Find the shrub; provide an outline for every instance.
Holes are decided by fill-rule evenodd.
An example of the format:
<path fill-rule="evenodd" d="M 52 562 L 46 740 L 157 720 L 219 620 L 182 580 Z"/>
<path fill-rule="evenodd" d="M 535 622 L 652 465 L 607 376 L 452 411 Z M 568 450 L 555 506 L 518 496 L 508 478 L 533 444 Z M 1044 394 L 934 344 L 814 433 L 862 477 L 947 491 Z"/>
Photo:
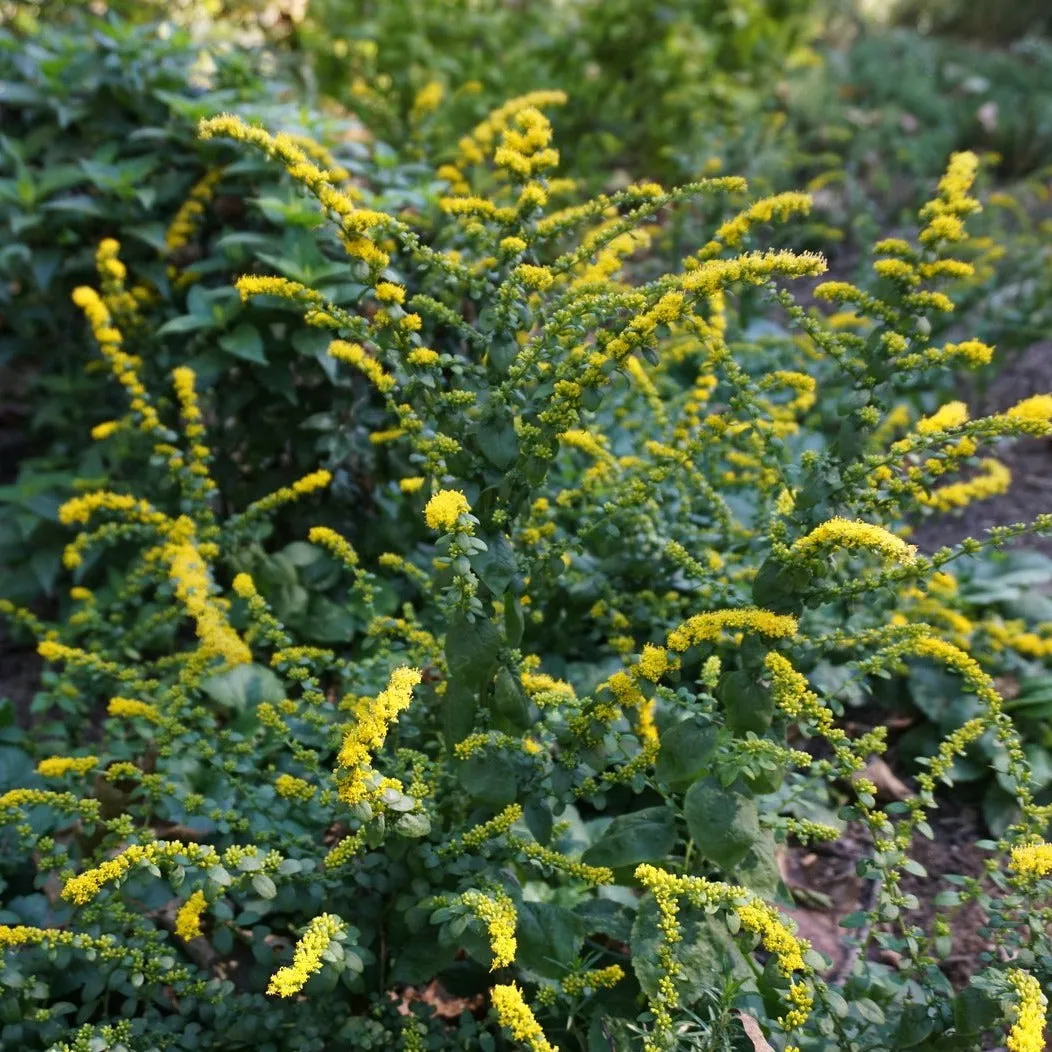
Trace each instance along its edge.
<path fill-rule="evenodd" d="M 11 396 L 32 410 L 23 427 L 23 476 L 0 492 L 6 512 L 0 532 L 0 559 L 8 592 L 25 601 L 54 589 L 63 539 L 55 517 L 60 492 L 76 477 L 104 484 L 116 461 L 82 439 L 88 430 L 115 415 L 121 403 L 83 368 L 91 356 L 91 338 L 69 296 L 75 287 L 93 280 L 96 247 L 103 238 L 116 238 L 137 279 L 128 291 L 149 307 L 151 332 L 140 337 L 148 384 L 153 385 L 177 364 L 191 363 L 206 384 L 222 392 L 227 409 L 258 421 L 249 475 L 238 470 L 240 452 L 222 431 L 213 437 L 221 480 L 231 499 L 249 500 L 294 477 L 301 464 L 318 456 L 307 440 L 296 446 L 281 407 L 296 405 L 296 422 L 307 418 L 324 376 L 312 369 L 314 391 L 297 379 L 316 348 L 307 341 L 282 339 L 275 324 L 266 337 L 244 315 L 232 282 L 258 253 L 290 276 L 327 284 L 332 295 L 342 296 L 317 247 L 315 216 L 298 201 L 289 181 L 267 167 L 195 138 L 197 119 L 224 107 L 262 113 L 292 135 L 308 131 L 328 145 L 320 152 L 354 184 L 383 193 L 411 183 L 407 169 L 373 166 L 360 125 L 345 116 L 325 116 L 297 101 L 287 70 L 273 54 L 195 41 L 186 32 L 82 18 L 65 27 L 43 27 L 27 36 L 0 29 L 3 130 L 0 159 L 0 366 L 10 378 Z"/>
<path fill-rule="evenodd" d="M 828 280 L 808 290 L 836 313 L 806 310 L 775 281 L 820 277 L 821 255 L 751 249 L 763 227 L 807 210 L 804 194 L 748 202 L 670 273 L 635 282 L 623 267 L 665 210 L 695 197 L 744 193 L 737 178 L 709 179 L 668 192 L 651 183 L 558 209 L 550 125 L 530 98 L 509 102 L 489 125 L 492 161 L 445 173 L 454 186 L 436 214 L 401 217 L 358 205 L 333 176 L 283 139 L 226 115 L 202 123 L 203 137 L 227 136 L 270 157 L 319 202 L 367 292 L 356 310 L 287 275 L 247 274 L 237 284 L 245 299 L 285 305 L 327 338 L 336 398 L 386 416 L 368 443 L 385 453 L 373 521 L 338 505 L 282 558 L 304 577 L 276 575 L 265 524 L 292 501 L 315 501 L 332 479 L 322 469 L 239 510 L 219 498 L 208 434 L 229 425 L 230 410 L 183 365 L 172 371 L 170 398 L 144 383 L 146 310 L 126 299 L 127 271 L 112 240 L 98 249 L 99 286 L 73 293 L 130 408 L 101 437 L 156 465 L 133 486 L 81 492 L 62 507 L 75 612 L 54 627 L 8 602 L 7 617 L 36 636 L 49 671 L 32 740 L 9 730 L 3 815 L 5 1041 L 26 1048 L 408 1048 L 717 1048 L 766 1041 L 781 1049 L 970 1048 L 1009 1028 L 1009 1048 L 1039 1047 L 1052 964 L 1047 927 L 1052 848 L 1041 841 L 1050 820 L 1013 723 L 987 671 L 961 647 L 950 611 L 955 558 L 1052 523 L 1050 516 L 923 557 L 903 537 L 907 518 L 997 492 L 1005 478 L 981 448 L 1002 439 L 1052 433 L 1050 395 L 976 421 L 956 402 L 918 416 L 903 399 L 947 369 L 987 362 L 993 349 L 975 340 L 932 341 L 956 282 L 967 278 L 974 155 L 954 156 L 914 239 L 879 242 L 866 289 Z M 1017 808 L 999 841 L 986 843 L 989 881 L 951 881 L 928 928 L 901 883 L 958 759 L 992 740 Z M 884 725 L 854 736 L 843 724 L 844 698 L 915 667 L 946 670 L 972 706 L 917 765 L 913 798 L 883 807 L 862 769 L 889 744 Z M 776 860 L 780 844 L 836 839 L 848 821 L 869 832 L 871 851 L 858 862 L 874 899 L 844 922 L 859 951 L 843 986 L 822 979 L 827 962 L 794 933 Z M 991 949 L 969 989 L 955 993 L 938 967 L 953 909 L 977 900 L 988 914 Z M 350 617 L 344 638 L 322 647 L 275 615 L 295 587 L 327 597 Z M 757 296 L 779 305 L 794 335 L 764 335 L 754 324 Z M 868 960 L 873 946 L 896 954 L 898 968 Z M 98 723 L 90 744 L 68 730 Z M 947 480 L 978 463 L 974 480 Z"/>

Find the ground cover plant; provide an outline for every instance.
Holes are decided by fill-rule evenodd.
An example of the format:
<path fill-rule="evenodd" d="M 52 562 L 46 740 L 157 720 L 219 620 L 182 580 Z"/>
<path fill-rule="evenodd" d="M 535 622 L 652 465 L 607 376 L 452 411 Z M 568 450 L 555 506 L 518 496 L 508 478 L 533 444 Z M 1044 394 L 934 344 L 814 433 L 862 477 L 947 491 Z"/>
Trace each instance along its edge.
<path fill-rule="evenodd" d="M 26 1048 L 580 1048 L 968 1049 L 1005 1042 L 1014 1051 L 1042 1048 L 1049 981 L 1050 797 L 990 672 L 1047 653 L 1052 635 L 1040 609 L 1006 620 L 957 565 L 1052 522 L 1049 515 L 923 556 L 908 541 L 911 523 L 1005 491 L 999 443 L 1052 434 L 1052 394 L 1025 398 L 1001 413 L 972 419 L 963 401 L 922 404 L 950 371 L 988 365 L 994 348 L 951 329 L 955 296 L 969 294 L 985 249 L 969 240 L 978 158 L 958 152 L 910 231 L 873 245 L 862 283 L 827 279 L 822 255 L 764 246 L 812 207 L 801 192 L 751 199 L 741 178 L 711 177 L 669 191 L 649 181 L 589 199 L 558 175 L 559 154 L 546 113 L 565 99 L 549 91 L 510 100 L 476 128 L 420 209 L 396 214 L 360 201 L 307 143 L 228 114 L 202 121 L 201 140 L 223 139 L 290 178 L 326 223 L 318 251 L 360 288 L 346 301 L 257 257 L 235 284 L 246 309 L 323 337 L 333 413 L 314 424 L 366 452 L 375 468 L 367 508 L 342 501 L 325 464 L 249 504 L 224 498 L 212 443 L 243 414 L 185 364 L 148 377 L 151 306 L 127 297 L 136 275 L 112 237 L 96 247 L 97 277 L 71 293 L 98 348 L 97 379 L 123 396 L 126 409 L 94 431 L 119 466 L 104 489 L 86 485 L 61 506 L 72 613 L 55 624 L 10 601 L 1 607 L 13 630 L 34 636 L 47 668 L 32 733 L 5 728 L 0 844 L 3 1042 Z M 795 931 L 777 858 L 786 845 L 831 842 L 850 827 L 866 830 L 870 850 L 857 864 L 871 894 L 843 924 L 855 951 L 841 976 Z M 943 797 L 985 753 L 1009 799 L 996 838 L 981 842 L 987 879 L 948 879 L 926 926 L 904 884 Z M 959 701 L 933 740 L 916 743 L 911 796 L 885 804 L 866 767 L 890 745 L 885 725 L 855 730 L 848 711 L 889 683 L 931 683 L 951 681 Z M 669 268 L 631 267 L 673 211 L 700 199 L 718 220 Z M 968 987 L 955 990 L 939 967 L 955 910 L 981 905 L 989 939 Z M 316 523 L 282 548 L 271 531 L 299 503 Z M 319 635 L 316 598 L 341 629 Z"/>

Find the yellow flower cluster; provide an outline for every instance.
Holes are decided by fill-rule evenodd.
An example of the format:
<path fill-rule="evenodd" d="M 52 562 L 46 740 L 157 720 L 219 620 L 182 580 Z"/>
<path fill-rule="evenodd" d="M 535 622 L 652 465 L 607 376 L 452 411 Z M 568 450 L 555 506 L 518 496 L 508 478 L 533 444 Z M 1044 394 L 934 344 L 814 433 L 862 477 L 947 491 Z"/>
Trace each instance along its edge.
<path fill-rule="evenodd" d="M 964 402 L 957 401 L 951 401 L 929 416 L 920 419 L 915 426 L 915 430 L 921 434 L 926 435 L 955 428 L 968 421 L 969 417 L 968 409 Z"/>
<path fill-rule="evenodd" d="M 320 293 L 298 282 L 280 276 L 263 276 L 243 275 L 236 280 L 235 285 L 242 301 L 246 302 L 253 297 L 267 295 L 292 300 L 296 300 L 309 304 L 320 304 L 324 301 Z"/>
<path fill-rule="evenodd" d="M 104 885 L 120 879 L 136 866 L 171 862 L 178 856 L 186 857 L 192 864 L 211 866 L 219 863 L 219 857 L 214 848 L 190 842 L 172 841 L 159 841 L 144 845 L 131 845 L 117 855 L 98 866 L 68 880 L 62 890 L 62 897 L 81 906 L 91 901 Z"/>
<path fill-rule="evenodd" d="M 791 552 L 806 557 L 821 549 L 832 547 L 853 550 L 868 550 L 877 553 L 886 561 L 909 565 L 916 560 L 916 548 L 878 525 L 836 517 L 821 524 L 792 545 Z"/>
<path fill-rule="evenodd" d="M 318 527 L 311 528 L 308 534 L 308 540 L 312 543 L 324 548 L 348 567 L 355 568 L 359 565 L 359 558 L 357 553 L 349 542 L 336 531 L 328 527 Z"/>
<path fill-rule="evenodd" d="M 76 758 L 71 757 L 55 756 L 42 760 L 37 765 L 36 771 L 44 777 L 61 777 L 71 772 L 80 775 L 86 774 L 98 765 L 98 757 L 93 755 Z"/>
<path fill-rule="evenodd" d="M 595 969 L 568 976 L 561 981 L 563 992 L 572 997 L 580 996 L 591 990 L 606 989 L 612 988 L 623 979 L 625 974 L 621 966 L 615 964 L 599 969 Z"/>
<path fill-rule="evenodd" d="M 281 774 L 275 780 L 275 789 L 278 795 L 286 799 L 293 799 L 305 802 L 311 800 L 316 793 L 316 787 L 305 780 L 288 774 Z"/>
<path fill-rule="evenodd" d="M 929 492 L 920 491 L 915 494 L 920 503 L 937 511 L 945 512 L 960 509 L 975 502 L 988 499 L 1006 493 L 1011 486 L 1012 478 L 1010 470 L 1001 462 L 993 458 L 985 458 L 980 461 L 978 474 L 966 480 L 941 486 Z"/>
<path fill-rule="evenodd" d="M 714 242 L 730 248 L 737 248 L 755 226 L 776 221 L 785 221 L 794 215 L 809 215 L 813 204 L 813 198 L 808 194 L 796 192 L 786 192 L 763 198 L 720 226 L 714 236 Z M 709 254 L 713 249 L 708 246 L 701 251 L 703 255 Z M 715 243 L 715 250 L 719 250 L 720 245 Z"/>
<path fill-rule="evenodd" d="M 1008 978 L 1017 993 L 1018 1001 L 1015 1010 L 1015 1019 L 1006 1042 L 1007 1052 L 1044 1052 L 1047 1046 L 1045 1042 L 1047 999 L 1037 979 L 1022 969 L 1016 968 L 1009 971 Z"/>
<path fill-rule="evenodd" d="M 281 968 L 273 974 L 266 993 L 287 997 L 297 994 L 312 975 L 321 970 L 324 956 L 331 943 L 343 933 L 345 926 L 339 918 L 331 914 L 322 914 L 312 920 L 295 947 L 292 965 Z"/>
<path fill-rule="evenodd" d="M 194 235 L 208 202 L 212 199 L 215 189 L 223 178 L 224 168 L 217 168 L 209 171 L 191 188 L 187 198 L 179 208 L 165 234 L 165 243 L 169 256 L 186 246 Z"/>
<path fill-rule="evenodd" d="M 942 240 L 959 241 L 965 238 L 963 218 L 982 209 L 979 201 L 969 196 L 969 192 L 974 182 L 978 169 L 978 158 L 973 152 L 960 152 L 952 155 L 946 172 L 938 184 L 938 196 L 921 210 L 920 217 L 928 222 L 920 235 L 921 242 L 927 245 L 936 243 Z"/>
<path fill-rule="evenodd" d="M 523 180 L 547 169 L 557 166 L 559 161 L 559 151 L 550 147 L 552 129 L 549 121 L 538 108 L 530 106 L 522 109 L 517 113 L 503 132 L 501 144 L 494 153 L 494 164 Z"/>
<path fill-rule="evenodd" d="M 1029 877 L 1039 877 L 1052 876 L 1052 844 L 1042 842 L 1034 844 L 1019 846 L 1012 849 L 1010 859 L 1010 867 L 1018 874 Z"/>
<path fill-rule="evenodd" d="M 460 900 L 477 917 L 486 925 L 493 956 L 491 970 L 507 966 L 514 962 L 517 950 L 515 932 L 518 919 L 514 904 L 509 896 L 502 890 L 498 889 L 488 894 L 475 890 L 470 890 L 460 895 Z"/>
<path fill-rule="evenodd" d="M 140 359 L 123 351 L 123 337 L 115 326 L 109 310 L 97 292 L 88 286 L 79 286 L 71 293 L 74 304 L 82 310 L 90 325 L 101 354 L 115 377 L 121 384 L 129 396 L 131 409 L 138 416 L 141 429 L 145 431 L 155 431 L 160 425 L 158 415 L 149 401 L 146 389 L 140 377 Z"/>
<path fill-rule="evenodd" d="M 175 923 L 175 934 L 181 938 L 188 941 L 201 935 L 202 931 L 200 920 L 202 914 L 208 905 L 204 893 L 200 890 L 195 890 L 177 912 Z"/>
<path fill-rule="evenodd" d="M 563 91 L 537 91 L 511 99 L 492 112 L 465 137 L 460 140 L 457 164 L 461 168 L 483 164 L 491 148 L 519 112 L 530 108 L 537 109 L 565 104 L 568 98 Z M 450 174 L 459 174 L 455 168 Z"/>
<path fill-rule="evenodd" d="M 513 984 L 495 986 L 491 992 L 493 1006 L 500 1024 L 511 1033 L 515 1040 L 521 1042 L 532 1052 L 558 1052 L 557 1048 L 547 1040 L 541 1027 L 532 1011 L 526 1003 L 517 985 Z"/>
<path fill-rule="evenodd" d="M 352 804 L 366 799 L 370 792 L 371 755 L 384 745 L 389 725 L 411 704 L 413 688 L 422 681 L 422 673 L 417 669 L 404 666 L 393 670 L 387 688 L 373 700 L 367 699 L 358 705 L 355 725 L 346 733 L 338 758 L 338 768 L 349 770 L 349 775 L 341 780 L 339 790 L 341 799 Z"/>
<path fill-rule="evenodd" d="M 639 675 L 648 680 L 656 683 L 665 673 L 669 666 L 669 658 L 666 649 L 647 643 L 643 648 L 637 667 Z"/>
<path fill-rule="evenodd" d="M 159 723 L 162 717 L 155 705 L 138 700 L 117 696 L 110 700 L 107 707 L 107 711 L 110 716 L 122 718 L 141 718 L 153 723 Z"/>
<path fill-rule="evenodd" d="M 331 357 L 350 365 L 363 374 L 382 393 L 389 393 L 396 385 L 395 378 L 386 372 L 380 364 L 366 352 L 360 344 L 335 339 L 329 346 L 328 352 Z"/>
<path fill-rule="evenodd" d="M 183 427 L 183 433 L 190 446 L 190 473 L 206 480 L 209 489 L 213 488 L 206 464 L 211 451 L 200 442 L 205 433 L 203 418 L 195 388 L 196 378 L 194 371 L 188 367 L 182 366 L 175 369 L 172 374 L 173 382 L 179 404 Z"/>
<path fill-rule="evenodd" d="M 667 648 L 680 653 L 694 645 L 718 641 L 725 630 L 749 631 L 770 638 L 791 638 L 796 634 L 798 623 L 796 618 L 787 614 L 779 615 L 763 609 L 747 607 L 743 608 L 711 611 L 693 616 L 667 634 Z"/>
<path fill-rule="evenodd" d="M 194 622 L 203 653 L 210 657 L 220 657 L 227 666 L 251 663 L 252 656 L 249 648 L 227 621 L 224 614 L 211 595 L 211 580 L 208 567 L 197 546 L 189 541 L 166 544 L 162 550 L 162 556 L 167 564 L 176 597 L 181 601 Z"/>
<path fill-rule="evenodd" d="M 425 520 L 429 528 L 451 531 L 458 526 L 461 515 L 470 513 L 471 509 L 466 497 L 460 490 L 440 490 L 431 497 L 427 503 L 424 510 Z"/>

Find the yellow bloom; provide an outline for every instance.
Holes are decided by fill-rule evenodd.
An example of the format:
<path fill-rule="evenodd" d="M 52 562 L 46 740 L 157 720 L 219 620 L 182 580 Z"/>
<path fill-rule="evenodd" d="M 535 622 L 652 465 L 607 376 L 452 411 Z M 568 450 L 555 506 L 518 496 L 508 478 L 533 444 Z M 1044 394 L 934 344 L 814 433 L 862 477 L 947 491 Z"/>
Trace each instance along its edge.
<path fill-rule="evenodd" d="M 409 477 L 399 480 L 399 487 L 402 492 L 408 494 L 417 492 L 424 486 L 426 481 L 423 477 L 418 476 L 416 477 Z"/>
<path fill-rule="evenodd" d="M 640 675 L 646 679 L 656 683 L 664 674 L 668 668 L 669 662 L 667 651 L 662 647 L 646 644 L 644 647 L 637 667 Z"/>
<path fill-rule="evenodd" d="M 107 711 L 110 716 L 126 718 L 142 718 L 152 723 L 158 723 L 161 719 L 161 714 L 154 705 L 139 700 L 122 697 L 113 697 L 108 704 Z"/>
<path fill-rule="evenodd" d="M 1005 415 L 1012 418 L 1027 420 L 1035 420 L 1043 422 L 1052 422 L 1052 394 L 1044 394 L 1030 397 L 1021 401 L 1006 411 Z"/>
<path fill-rule="evenodd" d="M 70 772 L 82 775 L 87 773 L 98 765 L 98 756 L 89 756 L 77 758 L 57 756 L 53 756 L 39 762 L 36 769 L 38 773 L 45 777 L 61 777 Z"/>
<path fill-rule="evenodd" d="M 1047 999 L 1035 977 L 1021 969 L 1016 968 L 1009 971 L 1008 978 L 1018 995 L 1018 1001 L 1015 1011 L 1015 1020 L 1006 1042 L 1009 1052 L 1044 1052 L 1046 1047 L 1045 1040 Z"/>
<path fill-rule="evenodd" d="M 382 302 L 387 303 L 403 304 L 405 299 L 405 289 L 398 285 L 388 282 L 380 282 L 375 286 L 374 293 L 377 299 Z"/>
<path fill-rule="evenodd" d="M 91 437 L 97 441 L 101 441 L 113 435 L 119 429 L 120 425 L 119 421 L 110 420 L 101 423 L 92 428 L 91 433 Z"/>
<path fill-rule="evenodd" d="M 1022 875 L 1032 877 L 1042 877 L 1052 875 L 1052 844 L 1042 842 L 1013 848 L 1010 857 L 1010 867 L 1016 872 Z"/>
<path fill-rule="evenodd" d="M 470 513 L 471 509 L 466 497 L 461 491 L 453 490 L 441 490 L 432 496 L 425 507 L 424 513 L 426 522 L 429 528 L 451 530 L 457 527 L 461 515 Z"/>
<path fill-rule="evenodd" d="M 680 652 L 700 643 L 718 641 L 725 629 L 746 630 L 771 638 L 790 638 L 796 634 L 798 623 L 796 618 L 791 615 L 779 615 L 763 609 L 746 608 L 711 611 L 695 615 L 668 634 L 667 641 L 669 649 Z"/>
<path fill-rule="evenodd" d="M 991 498 L 1007 492 L 1011 485 L 1012 477 L 1010 470 L 998 460 L 991 458 L 985 458 L 979 463 L 980 473 L 967 480 L 939 487 L 928 493 L 918 493 L 917 498 L 920 503 L 940 511 L 947 511 L 962 508 L 974 502 Z"/>
<path fill-rule="evenodd" d="M 175 934 L 185 940 L 189 940 L 200 936 L 202 932 L 200 918 L 207 905 L 207 901 L 202 891 L 196 889 L 180 908 L 177 914 L 175 924 Z"/>
<path fill-rule="evenodd" d="M 345 927 L 342 921 L 332 914 L 322 914 L 311 921 L 295 947 L 292 965 L 281 968 L 273 974 L 266 993 L 288 997 L 300 991 L 313 973 L 320 971 L 323 965 L 323 956 L 332 942 L 340 936 Z"/>
<path fill-rule="evenodd" d="M 942 406 L 934 413 L 919 420 L 916 426 L 918 433 L 926 435 L 960 426 L 969 419 L 968 409 L 964 402 L 952 401 Z"/>
<path fill-rule="evenodd" d="M 396 385 L 395 378 L 384 371 L 380 363 L 370 356 L 360 344 L 347 342 L 342 340 L 334 340 L 329 346 L 328 351 L 329 355 L 354 367 L 371 381 L 377 389 L 383 393 L 391 391 Z"/>
<path fill-rule="evenodd" d="M 913 563 L 916 557 L 916 547 L 908 544 L 881 526 L 836 517 L 822 524 L 794 543 L 791 550 L 796 554 L 807 556 L 824 547 L 831 546 L 839 548 L 871 550 L 879 554 L 887 561 L 897 562 L 906 565 Z"/>
<path fill-rule="evenodd" d="M 493 956 L 491 971 L 514 963 L 517 948 L 515 933 L 518 918 L 513 902 L 505 892 L 498 890 L 488 895 L 476 890 L 470 890 L 460 896 L 461 900 L 486 926 L 489 936 Z"/>
<path fill-rule="evenodd" d="M 316 787 L 311 785 L 308 781 L 288 774 L 281 774 L 275 780 L 275 788 L 279 796 L 288 799 L 294 799 L 306 802 L 313 798 L 316 792 Z"/>
<path fill-rule="evenodd" d="M 556 1048 L 548 1042 L 540 1025 L 515 984 L 494 986 L 491 993 L 493 1006 L 501 1026 L 510 1031 L 515 1040 L 523 1043 L 532 1052 L 559 1052 Z"/>
<path fill-rule="evenodd" d="M 324 548 L 347 566 L 353 568 L 357 567 L 359 563 L 359 558 L 357 553 L 349 542 L 332 528 L 319 526 L 311 528 L 308 534 L 308 540 L 312 543 Z"/>

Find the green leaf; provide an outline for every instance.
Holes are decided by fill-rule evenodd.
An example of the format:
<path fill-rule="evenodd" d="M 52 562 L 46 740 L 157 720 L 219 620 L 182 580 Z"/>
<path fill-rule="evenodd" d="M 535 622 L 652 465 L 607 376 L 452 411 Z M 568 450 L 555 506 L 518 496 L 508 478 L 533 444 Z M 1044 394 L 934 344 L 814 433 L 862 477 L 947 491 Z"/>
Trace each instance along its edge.
<path fill-rule="evenodd" d="M 252 878 L 251 883 L 253 888 L 260 897 L 264 899 L 273 899 L 277 894 L 277 888 L 274 882 L 268 875 L 261 873 L 257 873 Z"/>
<path fill-rule="evenodd" d="M 741 670 L 733 670 L 724 674 L 718 684 L 716 695 L 725 707 L 727 726 L 739 736 L 751 732 L 762 735 L 770 725 L 775 710 L 772 693 L 753 676 Z"/>
<path fill-rule="evenodd" d="M 744 860 L 749 851 L 761 838 L 757 807 L 752 799 L 733 789 L 723 787 L 715 778 L 705 778 L 694 783 L 684 797 L 684 814 L 691 836 L 702 855 L 725 870 L 732 870 Z"/>
<path fill-rule="evenodd" d="M 505 636 L 509 647 L 518 647 L 522 639 L 525 625 L 522 606 L 518 598 L 509 592 L 504 594 L 504 622 Z"/>
<path fill-rule="evenodd" d="M 495 535 L 484 535 L 481 539 L 486 542 L 487 549 L 474 555 L 470 559 L 472 568 L 482 581 L 495 596 L 504 595 L 518 571 L 518 566 L 514 551 L 506 536 L 502 534 Z"/>
<path fill-rule="evenodd" d="M 1002 1013 L 998 1000 L 986 990 L 971 984 L 954 997 L 953 1008 L 954 1024 L 961 1033 L 969 1035 L 978 1034 L 996 1024 Z"/>
<path fill-rule="evenodd" d="M 502 807 L 515 801 L 518 790 L 518 766 L 513 758 L 506 753 L 487 750 L 461 761 L 458 773 L 459 783 L 473 799 L 496 807 Z"/>
<path fill-rule="evenodd" d="M 268 668 L 252 664 L 240 665 L 206 679 L 201 685 L 201 689 L 220 706 L 241 711 L 258 706 L 262 702 L 278 702 L 284 699 L 285 691 L 281 680 Z"/>
<path fill-rule="evenodd" d="M 395 824 L 395 831 L 406 838 L 419 838 L 429 835 L 431 828 L 431 822 L 429 817 L 426 813 L 416 812 L 411 812 L 402 815 Z"/>
<path fill-rule="evenodd" d="M 682 1001 L 688 1005 L 715 988 L 722 989 L 731 976 L 748 982 L 752 977 L 752 972 L 722 921 L 715 917 L 681 910 L 678 919 L 682 937 L 675 945 L 674 952 L 679 968 L 677 983 Z M 660 915 L 652 895 L 648 894 L 641 902 L 632 930 L 630 942 L 632 967 L 643 990 L 650 998 L 658 997 L 660 980 L 666 975 L 660 963 L 659 950 L 664 939 L 659 927 Z"/>
<path fill-rule="evenodd" d="M 462 614 L 450 626 L 446 636 L 445 651 L 451 679 L 480 688 L 492 675 L 502 642 L 501 637 L 496 627 L 487 619 L 479 618 L 470 623 Z"/>
<path fill-rule="evenodd" d="M 718 740 L 718 729 L 698 719 L 692 718 L 672 725 L 662 732 L 660 740 L 660 750 L 656 766 L 656 774 L 659 780 L 673 787 L 695 781 L 705 769 Z"/>
<path fill-rule="evenodd" d="M 759 836 L 735 870 L 734 880 L 767 900 L 775 897 L 781 885 L 781 878 L 776 856 L 776 847 L 773 835 L 770 831 L 761 830 Z"/>
<path fill-rule="evenodd" d="M 507 668 L 501 668 L 498 672 L 495 683 L 493 695 L 493 704 L 495 719 L 495 729 L 508 732 L 527 731 L 533 724 L 533 711 L 530 701 L 517 676 L 512 674 Z"/>
<path fill-rule="evenodd" d="M 205 316 L 189 314 L 173 318 L 159 327 L 156 331 L 156 335 L 163 336 L 188 332 L 216 327 L 215 319 Z"/>
<path fill-rule="evenodd" d="M 677 833 L 674 813 L 669 807 L 657 806 L 615 817 L 606 828 L 598 840 L 584 852 L 581 860 L 590 865 L 619 868 L 645 862 L 662 862 L 667 858 L 675 844 Z"/>
<path fill-rule="evenodd" d="M 255 327 L 246 323 L 239 325 L 231 331 L 220 336 L 218 341 L 223 350 L 237 358 L 258 364 L 266 364 L 267 361 L 262 338 Z"/>
<path fill-rule="evenodd" d="M 557 978 L 565 975 L 579 953 L 585 932 L 584 921 L 568 908 L 549 903 L 527 902 L 518 906 L 518 921 L 516 931 L 518 950 L 516 964 L 542 976 Z"/>
<path fill-rule="evenodd" d="M 478 688 L 456 680 L 451 680 L 448 684 L 446 692 L 441 698 L 443 731 L 447 746 L 451 748 L 469 735 L 474 727 L 478 708 Z"/>

